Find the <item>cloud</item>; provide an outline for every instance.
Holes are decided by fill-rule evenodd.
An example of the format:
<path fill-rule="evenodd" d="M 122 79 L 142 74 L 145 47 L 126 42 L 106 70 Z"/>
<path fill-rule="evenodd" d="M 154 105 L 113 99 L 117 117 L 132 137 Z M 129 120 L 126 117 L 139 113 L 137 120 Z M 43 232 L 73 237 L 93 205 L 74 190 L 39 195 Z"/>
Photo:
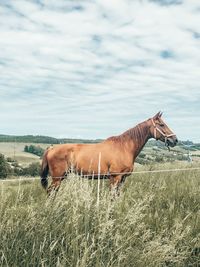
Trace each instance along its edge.
<path fill-rule="evenodd" d="M 199 103 L 200 99 L 199 80 L 200 55 L 199 50 L 199 12 L 200 8 L 199 1 L 157 0 L 147 1 L 109 1 L 105 0 L 91 1 L 20 1 L 0 3 L 0 52 L 0 108 L 1 116 L 0 121 L 2 133 L 17 134 L 42 134 L 73 137 L 80 136 L 84 138 L 100 138 L 119 133 L 154 114 L 158 110 L 163 110 L 167 121 L 181 139 L 191 139 L 199 141 L 199 131 L 198 127 L 200 114 Z"/>
<path fill-rule="evenodd" d="M 173 5 L 178 5 L 183 3 L 183 1 L 181 0 L 151 0 L 151 2 L 154 2 L 164 6 Z"/>

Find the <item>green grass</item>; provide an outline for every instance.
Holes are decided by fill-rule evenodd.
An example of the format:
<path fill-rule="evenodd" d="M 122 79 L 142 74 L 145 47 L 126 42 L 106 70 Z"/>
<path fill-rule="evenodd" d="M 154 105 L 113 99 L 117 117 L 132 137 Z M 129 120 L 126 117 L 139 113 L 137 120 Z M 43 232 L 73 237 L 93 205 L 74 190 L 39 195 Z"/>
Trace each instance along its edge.
<path fill-rule="evenodd" d="M 97 205 L 97 183 L 72 176 L 68 180 L 64 181 L 60 190 L 56 196 L 47 198 L 39 184 L 38 180 L 31 183 L 12 183 L 0 182 L 0 215 L 1 219 L 0 230 L 0 266 L 38 266 L 103 267 L 125 267 L 134 266 L 138 267 L 173 266 L 200 266 L 200 214 L 199 210 L 200 200 L 200 172 L 188 172 L 145 174 L 136 174 L 128 178 L 123 188 L 121 196 L 113 202 L 111 200 L 107 185 L 108 181 L 101 181 L 100 188 L 100 201 Z"/>

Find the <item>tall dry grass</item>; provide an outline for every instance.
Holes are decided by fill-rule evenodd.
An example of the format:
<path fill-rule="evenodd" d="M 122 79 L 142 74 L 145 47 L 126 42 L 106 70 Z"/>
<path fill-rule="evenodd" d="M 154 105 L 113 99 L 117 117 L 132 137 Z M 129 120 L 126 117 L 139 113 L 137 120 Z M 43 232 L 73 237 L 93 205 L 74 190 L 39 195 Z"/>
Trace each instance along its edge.
<path fill-rule="evenodd" d="M 62 187 L 57 195 L 48 199 L 37 181 L 29 183 L 0 184 L 0 266 L 41 266 L 100 267 L 120 267 L 135 266 L 140 267 L 153 266 L 200 266 L 200 215 L 199 211 L 200 199 L 200 172 L 191 171 L 191 172 L 134 175 L 128 178 L 125 184 L 120 197 L 115 201 L 111 201 L 106 181 L 101 181 L 100 190 L 100 200 L 98 205 L 97 196 L 97 183 L 72 176 L 63 183 Z"/>

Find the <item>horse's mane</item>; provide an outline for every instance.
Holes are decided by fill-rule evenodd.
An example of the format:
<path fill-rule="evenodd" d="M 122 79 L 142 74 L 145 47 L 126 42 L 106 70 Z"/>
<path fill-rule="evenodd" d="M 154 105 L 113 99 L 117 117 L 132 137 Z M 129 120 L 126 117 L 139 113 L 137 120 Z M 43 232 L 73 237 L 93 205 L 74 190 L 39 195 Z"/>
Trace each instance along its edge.
<path fill-rule="evenodd" d="M 147 121 L 143 121 L 145 122 L 140 123 L 134 127 L 129 129 L 120 135 L 116 136 L 112 136 L 106 139 L 105 141 L 111 141 L 117 143 L 123 143 L 127 141 L 133 140 L 137 140 L 137 142 L 141 142 L 146 138 L 148 129 L 147 125 Z"/>

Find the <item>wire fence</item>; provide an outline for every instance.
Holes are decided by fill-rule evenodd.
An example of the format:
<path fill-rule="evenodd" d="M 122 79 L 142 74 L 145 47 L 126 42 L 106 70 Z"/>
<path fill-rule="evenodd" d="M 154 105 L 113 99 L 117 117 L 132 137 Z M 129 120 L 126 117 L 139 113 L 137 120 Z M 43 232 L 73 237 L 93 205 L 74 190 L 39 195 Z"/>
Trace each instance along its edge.
<path fill-rule="evenodd" d="M 130 172 L 113 173 L 103 174 L 98 174 L 100 173 L 94 174 L 82 175 L 78 175 L 82 178 L 92 177 L 96 176 L 99 178 L 100 176 L 104 176 L 106 177 L 114 175 L 129 175 L 140 174 L 157 173 L 177 172 L 186 171 L 200 171 L 200 167 L 191 167 L 187 168 L 183 168 L 169 169 L 151 170 L 136 171 Z M 38 180 L 41 178 L 39 177 L 19 177 L 21 178 L 5 179 L 0 179 L 0 182 L 12 182 L 29 181 L 33 181 Z M 67 177 L 63 176 L 60 176 L 58 177 L 52 177 L 54 178 L 58 178 L 62 179 Z M 74 174 L 76 174 L 75 172 Z"/>

